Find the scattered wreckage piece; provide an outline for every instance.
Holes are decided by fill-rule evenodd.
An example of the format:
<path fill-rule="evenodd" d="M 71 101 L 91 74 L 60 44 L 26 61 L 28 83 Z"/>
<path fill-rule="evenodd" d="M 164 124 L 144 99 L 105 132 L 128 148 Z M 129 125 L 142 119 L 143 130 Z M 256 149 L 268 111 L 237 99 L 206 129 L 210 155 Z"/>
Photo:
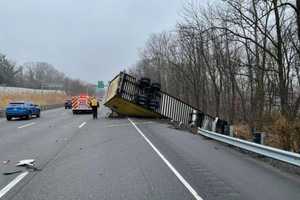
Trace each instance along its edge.
<path fill-rule="evenodd" d="M 33 159 L 27 159 L 19 161 L 16 165 L 18 167 L 25 167 L 27 169 L 32 169 L 34 171 L 41 171 L 41 169 L 37 168 L 35 165 L 35 160 Z"/>

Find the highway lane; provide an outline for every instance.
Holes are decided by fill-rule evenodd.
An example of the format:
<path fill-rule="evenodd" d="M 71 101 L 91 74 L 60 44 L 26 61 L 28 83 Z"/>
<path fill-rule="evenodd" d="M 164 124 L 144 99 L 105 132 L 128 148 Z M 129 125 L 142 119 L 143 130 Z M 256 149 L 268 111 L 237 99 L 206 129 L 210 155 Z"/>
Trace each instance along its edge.
<path fill-rule="evenodd" d="M 43 114 L 42 119 L 1 124 L 0 131 L 0 160 L 10 159 L 14 161 L 26 158 L 36 158 L 38 166 L 43 171 L 31 172 L 8 192 L 3 198 L 16 200 L 27 199 L 145 199 L 195 199 L 195 195 L 190 191 L 189 186 L 203 199 L 300 199 L 300 185 L 299 176 L 285 173 L 266 164 L 219 143 L 186 132 L 173 129 L 167 124 L 162 122 L 137 119 L 131 119 L 144 135 L 157 148 L 158 154 L 131 123 L 128 119 L 108 119 L 104 118 L 108 110 L 104 109 L 100 112 L 101 117 L 97 120 L 92 120 L 90 115 L 73 116 L 70 112 L 60 109 Z M 13 180 L 17 175 L 6 176 L 0 175 L 0 189 Z M 185 184 L 162 158 L 159 152 L 185 180 Z M 36 122 L 32 125 L 21 129 L 17 128 L 29 122 Z M 11 136 L 7 133 L 2 133 L 2 130 L 13 130 Z M 1 170 L 14 167 L 5 166 L 1 163 Z"/>
<path fill-rule="evenodd" d="M 197 189 L 198 193 L 202 195 L 204 199 L 209 199 L 213 200 L 220 199 L 268 199 L 272 200 L 279 199 L 300 199 L 300 177 L 279 170 L 262 161 L 258 160 L 236 150 L 226 145 L 210 140 L 198 135 L 188 134 L 184 131 L 175 130 L 170 129 L 168 124 L 160 123 L 142 124 L 138 125 L 143 132 L 180 171 L 187 180 Z M 138 122 L 141 120 L 135 120 Z"/>
<path fill-rule="evenodd" d="M 86 125 L 78 131 L 76 135 L 66 147 L 40 172 L 32 179 L 26 182 L 27 185 L 20 190 L 12 199 L 134 199 L 138 200 L 143 199 L 192 199 L 192 196 L 178 180 L 161 160 L 137 133 L 127 119 L 115 120 L 102 119 L 88 121 Z"/>
<path fill-rule="evenodd" d="M 64 146 L 75 133 L 81 123 L 90 119 L 90 116 L 85 115 L 81 116 L 73 116 L 71 111 L 66 111 L 62 109 L 56 109 L 54 110 L 42 112 L 42 117 L 39 119 L 25 120 L 11 121 L 2 123 L 0 129 L 0 172 L 2 173 L 17 170 L 15 166 L 16 162 L 23 159 L 27 159 L 31 158 L 36 159 L 37 166 L 41 167 L 47 163 Z M 6 176 L 0 175 L 0 189 L 4 186 L 17 175 Z M 23 125 L 34 123 L 32 126 L 25 126 Z M 3 163 L 9 160 L 9 163 L 5 164 Z"/>
<path fill-rule="evenodd" d="M 65 111 L 61 108 L 57 109 L 42 111 L 41 114 L 41 119 L 33 117 L 31 120 L 17 119 L 15 119 L 11 121 L 7 121 L 6 119 L 2 118 L 0 118 L 0 137 L 5 137 L 7 133 L 8 134 L 12 134 L 10 132 L 16 128 L 20 127 L 27 124 L 38 121 L 39 123 L 43 122 L 47 122 L 55 120 L 59 120 L 63 118 L 60 117 L 68 115 L 68 112 L 63 112 L 61 111 Z"/>

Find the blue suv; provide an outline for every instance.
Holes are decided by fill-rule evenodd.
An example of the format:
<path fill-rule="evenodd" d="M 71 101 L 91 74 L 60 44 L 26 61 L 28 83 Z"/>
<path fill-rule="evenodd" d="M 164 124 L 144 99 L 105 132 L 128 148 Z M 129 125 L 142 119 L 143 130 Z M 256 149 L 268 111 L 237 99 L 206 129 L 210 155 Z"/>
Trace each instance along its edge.
<path fill-rule="evenodd" d="M 40 109 L 38 105 L 34 105 L 34 104 L 30 102 L 26 102 L 20 101 L 22 102 L 11 102 L 6 108 L 6 117 L 9 122 L 14 117 L 30 119 L 33 115 L 37 117 L 38 119 L 40 116 Z"/>

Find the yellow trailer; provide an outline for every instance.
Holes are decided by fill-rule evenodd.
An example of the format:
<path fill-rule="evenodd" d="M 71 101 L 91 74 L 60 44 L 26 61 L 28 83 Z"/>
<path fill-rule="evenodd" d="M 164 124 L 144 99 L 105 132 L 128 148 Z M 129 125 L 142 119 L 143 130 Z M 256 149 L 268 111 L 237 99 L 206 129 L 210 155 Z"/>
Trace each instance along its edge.
<path fill-rule="evenodd" d="M 220 132 L 227 135 L 229 131 L 225 131 L 225 127 L 229 125 L 226 121 L 216 118 L 204 113 L 192 106 L 175 97 L 160 90 L 160 84 L 156 83 L 151 83 L 151 80 L 146 78 L 142 78 L 138 80 L 134 77 L 123 72 L 122 72 L 114 78 L 110 83 L 107 90 L 106 97 L 104 101 L 104 105 L 110 108 L 114 111 L 122 115 L 136 117 L 167 118 L 182 124 L 200 127 L 210 130 L 215 126 L 214 123 L 218 122 L 216 126 L 220 128 Z"/>
<path fill-rule="evenodd" d="M 211 116 L 207 115 L 177 98 L 166 93 L 160 90 L 156 85 L 155 89 L 151 90 L 151 88 L 155 86 L 155 83 L 149 84 L 150 80 L 144 80 L 144 82 L 141 82 L 142 79 L 138 80 L 134 77 L 123 72 L 121 72 L 110 82 L 107 91 L 106 98 L 104 102 L 104 105 L 110 108 L 114 111 L 118 113 L 126 116 L 141 117 L 164 118 L 170 119 L 188 125 L 191 123 L 192 113 L 198 113 L 202 123 L 203 119 L 206 122 L 215 120 Z"/>
<path fill-rule="evenodd" d="M 134 81 L 135 79 L 132 77 L 124 73 L 121 73 L 115 77 L 110 83 L 107 90 L 106 98 L 104 104 L 106 106 L 110 108 L 114 111 L 120 114 L 128 116 L 139 117 L 147 117 L 158 118 L 162 116 L 158 113 L 145 107 L 141 106 L 137 104 L 133 101 L 134 97 L 135 94 L 129 95 L 125 98 L 127 91 L 124 90 L 125 88 L 130 89 L 126 86 L 131 86 L 130 90 L 134 90 L 137 89 L 135 84 L 134 82 L 130 82 L 130 79 Z"/>

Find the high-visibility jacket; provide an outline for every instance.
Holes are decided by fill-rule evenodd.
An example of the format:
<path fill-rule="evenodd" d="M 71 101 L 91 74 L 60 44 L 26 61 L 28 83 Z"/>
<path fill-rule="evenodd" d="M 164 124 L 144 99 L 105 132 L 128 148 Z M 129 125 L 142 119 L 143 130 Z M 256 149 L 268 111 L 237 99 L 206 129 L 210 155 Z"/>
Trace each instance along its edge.
<path fill-rule="evenodd" d="M 98 103 L 96 99 L 92 99 L 91 104 L 92 108 L 93 107 L 98 105 Z"/>

